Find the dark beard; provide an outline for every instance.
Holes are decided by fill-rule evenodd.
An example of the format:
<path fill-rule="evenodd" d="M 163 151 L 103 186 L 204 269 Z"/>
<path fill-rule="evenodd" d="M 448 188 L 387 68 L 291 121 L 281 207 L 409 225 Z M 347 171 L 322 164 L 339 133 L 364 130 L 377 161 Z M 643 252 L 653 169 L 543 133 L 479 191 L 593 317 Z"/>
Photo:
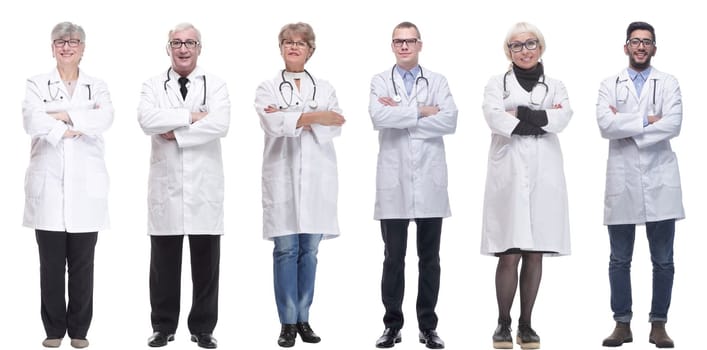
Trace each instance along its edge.
<path fill-rule="evenodd" d="M 648 68 L 649 67 L 651 62 L 652 56 L 648 56 L 644 63 L 639 63 L 635 61 L 632 55 L 631 55 L 629 60 L 630 62 L 630 67 L 636 71 L 642 71 Z"/>

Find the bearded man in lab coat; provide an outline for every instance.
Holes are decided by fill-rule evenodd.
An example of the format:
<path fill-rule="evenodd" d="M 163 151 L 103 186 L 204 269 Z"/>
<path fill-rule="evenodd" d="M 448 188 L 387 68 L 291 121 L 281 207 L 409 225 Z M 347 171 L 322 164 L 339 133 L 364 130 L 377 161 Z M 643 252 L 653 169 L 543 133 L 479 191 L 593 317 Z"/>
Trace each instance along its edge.
<path fill-rule="evenodd" d="M 654 27 L 644 22 L 633 22 L 628 26 L 624 51 L 629 59 L 629 67 L 601 82 L 596 110 L 597 120 L 603 138 L 609 139 L 609 152 L 606 177 L 604 223 L 608 227 L 611 249 L 609 272 L 611 295 L 611 305 L 616 325 L 611 335 L 602 342 L 604 346 L 616 347 L 633 340 L 630 325 L 632 314 L 632 302 L 630 272 L 636 225 L 645 225 L 653 267 L 653 293 L 649 320 L 652 325 L 648 341 L 660 348 L 671 348 L 675 345 L 664 329 L 671 298 L 674 274 L 673 255 L 673 244 L 675 232 L 675 221 L 684 218 L 679 171 L 676 155 L 671 149 L 670 140 L 679 135 L 682 121 L 682 105 L 680 88 L 677 79 L 651 66 L 651 60 L 657 51 Z"/>
<path fill-rule="evenodd" d="M 179 318 L 182 245 L 184 235 L 189 235 L 193 288 L 192 308 L 187 319 L 192 341 L 204 348 L 216 348 L 217 344 L 212 334 L 217 321 L 218 303 L 220 236 L 224 233 L 223 214 L 224 181 L 220 139 L 227 134 L 230 118 L 230 103 L 225 82 L 212 74 L 208 74 L 196 64 L 202 48 L 200 32 L 191 24 L 183 23 L 170 30 L 166 50 L 173 64 L 166 71 L 146 81 L 143 85 L 138 113 L 138 120 L 144 132 L 151 137 L 152 150 L 150 159 L 148 232 L 151 236 L 150 286 L 151 320 L 154 333 L 148 340 L 149 347 L 161 347 L 173 340 Z"/>
<path fill-rule="evenodd" d="M 376 343 L 378 348 L 389 348 L 402 340 L 400 331 L 403 326 L 404 265 L 409 221 L 414 220 L 417 227 L 417 251 L 419 259 L 419 277 L 416 307 L 419 331 L 419 341 L 434 349 L 444 348 L 444 343 L 436 332 L 438 318 L 435 312 L 440 282 L 440 261 L 439 254 L 442 220 L 451 215 L 447 190 L 447 172 L 443 136 L 455 133 L 457 118 L 457 109 L 444 76 L 421 67 L 418 63 L 418 57 L 423 45 L 418 28 L 411 22 L 401 22 L 393 31 L 391 47 L 396 59 L 396 65 L 372 77 L 369 107 L 369 112 L 375 130 L 379 131 L 379 149 L 377 170 L 376 201 L 374 218 L 380 222 L 385 251 L 381 288 L 385 314 L 383 319 L 386 329 Z"/>

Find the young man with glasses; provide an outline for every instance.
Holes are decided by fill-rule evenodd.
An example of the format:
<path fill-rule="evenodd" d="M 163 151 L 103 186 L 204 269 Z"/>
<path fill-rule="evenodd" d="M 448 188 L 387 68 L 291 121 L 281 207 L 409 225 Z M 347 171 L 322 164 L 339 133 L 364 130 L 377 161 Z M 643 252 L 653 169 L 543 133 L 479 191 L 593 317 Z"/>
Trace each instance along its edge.
<path fill-rule="evenodd" d="M 148 204 L 148 232 L 151 240 L 150 287 L 151 321 L 154 333 L 148 340 L 148 347 L 161 347 L 173 340 L 179 318 L 180 302 L 180 290 L 183 237 L 189 236 L 193 289 L 192 307 L 189 314 L 188 323 L 192 341 L 202 348 L 216 348 L 217 344 L 212 334 L 217 322 L 219 278 L 220 236 L 224 233 L 223 216 L 224 179 L 220 140 L 227 135 L 230 119 L 230 103 L 225 82 L 212 74 L 208 74 L 196 64 L 202 48 L 200 32 L 192 24 L 182 23 L 170 31 L 166 49 L 172 61 L 171 67 L 143 84 L 137 119 L 146 135 L 150 135 L 152 148 L 150 166 Z"/>
<path fill-rule="evenodd" d="M 440 259 L 439 255 L 442 219 L 451 215 L 447 190 L 447 172 L 443 136 L 455 133 L 458 112 L 445 77 L 439 74 L 423 68 L 417 63 L 422 44 L 418 28 L 410 22 L 403 22 L 396 26 L 393 32 L 391 47 L 396 59 L 396 65 L 372 77 L 369 110 L 374 129 L 379 131 L 379 144 L 376 198 L 374 218 L 380 222 L 385 251 L 381 288 L 385 314 L 383 319 L 386 329 L 376 343 L 378 348 L 389 348 L 401 341 L 400 331 L 403 326 L 404 269 L 409 222 L 414 220 L 417 227 L 417 254 L 419 258 L 419 275 L 416 307 L 419 330 L 419 341 L 432 349 L 444 348 L 444 343 L 436 333 L 438 319 L 435 310 L 440 286 Z"/>
<path fill-rule="evenodd" d="M 601 82 L 596 110 L 597 120 L 603 138 L 609 139 L 609 152 L 606 177 L 604 223 L 608 227 L 611 249 L 609 276 L 611 292 L 611 306 L 616 324 L 613 333 L 602 342 L 604 346 L 614 347 L 633 340 L 630 324 L 632 317 L 632 304 L 630 270 L 634 244 L 636 225 L 645 225 L 647 234 L 653 267 L 653 281 L 652 302 L 649 320 L 652 325 L 648 341 L 660 348 L 671 348 L 675 345 L 664 329 L 671 298 L 674 272 L 673 257 L 673 245 L 675 230 L 675 221 L 684 218 L 680 180 L 677 159 L 670 146 L 670 139 L 679 135 L 682 121 L 682 106 L 680 88 L 676 78 L 651 67 L 651 60 L 657 51 L 654 28 L 646 22 L 633 22 L 628 26 L 624 52 L 629 57 L 629 67 Z"/>

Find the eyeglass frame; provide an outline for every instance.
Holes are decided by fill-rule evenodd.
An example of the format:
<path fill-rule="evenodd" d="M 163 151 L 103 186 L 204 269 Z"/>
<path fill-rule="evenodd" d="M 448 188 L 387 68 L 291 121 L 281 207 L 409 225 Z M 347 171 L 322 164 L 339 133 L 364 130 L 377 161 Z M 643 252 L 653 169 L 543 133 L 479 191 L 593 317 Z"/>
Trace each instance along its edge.
<path fill-rule="evenodd" d="M 392 45 L 397 48 L 401 48 L 405 44 L 409 47 L 418 43 L 419 42 L 421 42 L 420 38 L 411 38 L 403 39 L 395 38 L 393 39 L 392 40 Z"/>
<path fill-rule="evenodd" d="M 194 49 L 199 46 L 200 46 L 200 42 L 196 40 L 189 39 L 185 41 L 183 41 L 176 39 L 172 39 L 174 40 L 169 40 L 167 44 L 170 48 L 175 50 L 180 49 L 181 49 L 183 45 L 185 47 L 190 50 Z M 194 45 L 191 48 L 190 45 Z M 178 44 L 178 46 L 174 45 Z"/>
<path fill-rule="evenodd" d="M 540 45 L 540 40 L 538 39 L 528 39 L 527 41 L 521 42 L 515 41 L 507 44 L 507 46 L 511 52 L 516 53 L 522 52 L 523 48 L 527 49 L 528 51 L 532 51 L 537 50 Z M 528 47 L 529 43 L 534 43 L 535 47 L 531 48 Z M 517 45 L 517 49 L 512 48 Z"/>
<path fill-rule="evenodd" d="M 656 42 L 652 39 L 648 39 L 632 38 L 626 41 L 626 45 L 631 47 L 633 48 L 639 48 L 642 43 L 645 48 L 651 47 L 654 47 Z M 635 44 L 633 43 L 636 42 Z"/>
<path fill-rule="evenodd" d="M 67 43 L 69 47 L 77 47 L 81 45 L 82 41 L 79 39 L 71 39 L 67 40 L 61 39 L 56 39 L 52 41 L 53 46 L 57 48 L 63 48 Z M 73 41 L 75 44 L 71 45 Z M 57 44 L 60 43 L 62 44 Z"/>
<path fill-rule="evenodd" d="M 305 49 L 309 47 L 310 47 L 309 43 L 305 41 L 296 41 L 289 39 L 282 39 L 280 45 L 285 48 L 288 49 L 292 48 L 293 46 L 297 49 Z"/>

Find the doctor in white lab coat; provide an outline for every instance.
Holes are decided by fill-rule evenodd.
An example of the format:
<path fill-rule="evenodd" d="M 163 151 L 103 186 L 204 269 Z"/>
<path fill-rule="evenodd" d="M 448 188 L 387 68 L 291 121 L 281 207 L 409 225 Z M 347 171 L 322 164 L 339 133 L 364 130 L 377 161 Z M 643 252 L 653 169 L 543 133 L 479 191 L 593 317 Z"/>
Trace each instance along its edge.
<path fill-rule="evenodd" d="M 451 215 L 447 190 L 447 168 L 443 136 L 455 133 L 458 112 L 445 77 L 420 66 L 417 61 L 423 46 L 418 28 L 411 22 L 401 22 L 393 31 L 391 48 L 396 58 L 396 65 L 372 77 L 371 83 L 369 110 L 374 129 L 379 131 L 379 142 L 374 219 L 380 221 L 385 250 L 381 288 L 385 314 L 383 320 L 386 329 L 376 343 L 376 347 L 391 347 L 400 340 L 400 330 L 404 324 L 402 308 L 404 285 L 404 265 L 407 243 L 407 231 L 410 220 L 415 220 L 417 227 L 417 247 L 420 260 L 417 302 L 417 318 L 421 341 L 431 348 L 444 347 L 444 343 L 435 332 L 438 320 L 435 310 L 439 291 L 440 273 L 439 254 L 442 220 Z"/>
<path fill-rule="evenodd" d="M 72 340 L 72 345 L 80 347 L 89 346 L 86 337 L 92 317 L 93 269 L 94 254 L 98 231 L 108 228 L 109 223 L 107 206 L 108 176 L 104 159 L 104 141 L 102 135 L 111 126 L 113 119 L 113 108 L 106 84 L 101 80 L 88 75 L 78 68 L 85 48 L 85 33 L 81 26 L 68 22 L 61 22 L 54 27 L 51 34 L 53 53 L 57 63 L 55 70 L 28 79 L 23 107 L 24 129 L 32 138 L 30 163 L 26 173 L 25 186 L 26 195 L 23 225 L 35 230 L 39 250 L 42 305 L 41 313 L 46 333 L 45 346 L 59 346 L 66 332 Z M 68 262 L 68 307 L 65 301 L 65 268 Z"/>
<path fill-rule="evenodd" d="M 149 346 L 163 346 L 174 337 L 179 317 L 182 245 L 184 235 L 189 235 L 194 299 L 187 323 L 193 340 L 203 347 L 212 348 L 217 346 L 212 334 L 217 321 L 219 273 L 220 237 L 224 232 L 223 222 L 224 178 L 220 139 L 226 136 L 230 120 L 230 104 L 226 82 L 196 66 L 201 50 L 201 37 L 199 31 L 190 23 L 183 23 L 170 30 L 166 49 L 172 60 L 172 66 L 164 72 L 146 81 L 143 85 L 137 119 L 146 135 L 151 135 L 151 146 L 148 203 L 148 232 L 151 236 L 150 295 L 153 334 L 148 341 Z"/>
<path fill-rule="evenodd" d="M 563 166 L 563 160 L 558 134 L 565 129 L 572 115 L 567 92 L 561 81 L 547 77 L 540 59 L 546 47 L 542 33 L 532 24 L 522 22 L 511 26 L 505 41 L 505 54 L 512 64 L 508 72 L 492 77 L 486 86 L 482 110 L 492 133 L 489 152 L 483 214 L 481 253 L 499 257 L 495 279 L 499 313 L 498 326 L 493 337 L 494 346 L 502 348 L 512 346 L 513 339 L 510 333 L 512 303 L 518 286 L 518 265 L 523 261 L 520 273 L 520 297 L 521 304 L 518 331 L 518 337 L 523 348 L 539 345 L 540 339 L 531 327 L 531 316 L 541 277 L 543 255 L 556 256 L 570 254 L 568 202 Z"/>
<path fill-rule="evenodd" d="M 651 66 L 651 59 L 657 51 L 654 28 L 646 22 L 633 22 L 628 27 L 624 51 L 629 59 L 629 67 L 605 79 L 600 86 L 596 110 L 597 121 L 602 137 L 609 139 L 609 151 L 606 173 L 604 224 L 608 227 L 611 249 L 609 272 L 611 291 L 611 306 L 616 324 L 615 331 L 603 341 L 605 346 L 618 346 L 631 337 L 630 324 L 632 316 L 632 305 L 630 272 L 636 225 L 645 225 L 653 267 L 653 294 L 649 320 L 653 324 L 649 339 L 659 347 L 674 347 L 673 342 L 664 330 L 671 298 L 674 272 L 673 259 L 673 244 L 675 232 L 675 221 L 685 217 L 682 201 L 681 184 L 676 154 L 671 150 L 670 139 L 679 135 L 682 121 L 682 104 L 680 88 L 676 78 Z"/>
<path fill-rule="evenodd" d="M 274 292 L 281 326 L 278 344 L 284 347 L 293 346 L 298 332 L 303 342 L 316 343 L 321 340 L 312 330 L 309 324 L 309 310 L 313 300 L 316 272 L 318 245 L 321 240 L 339 236 L 337 202 L 338 194 L 337 163 L 333 139 L 340 135 L 342 126 L 345 120 L 341 113 L 335 91 L 331 84 L 312 75 L 304 67 L 316 48 L 315 35 L 311 26 L 302 22 L 283 25 L 278 36 L 280 52 L 285 64 L 285 69 L 277 72 L 276 76 L 260 84 L 256 91 L 255 108 L 265 135 L 263 156 L 262 177 L 263 237 L 274 242 L 273 259 Z"/>

